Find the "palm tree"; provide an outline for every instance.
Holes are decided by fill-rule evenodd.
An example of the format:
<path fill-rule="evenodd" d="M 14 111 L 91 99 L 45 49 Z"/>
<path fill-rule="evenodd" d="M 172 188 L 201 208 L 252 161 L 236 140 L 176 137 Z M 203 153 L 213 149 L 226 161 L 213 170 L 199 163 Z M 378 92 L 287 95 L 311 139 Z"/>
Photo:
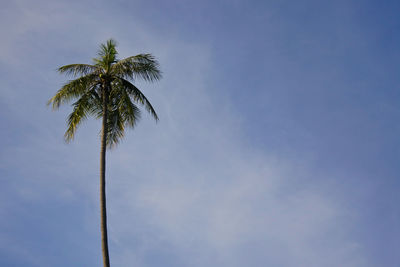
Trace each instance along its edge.
<path fill-rule="evenodd" d="M 53 109 L 58 109 L 61 105 L 75 99 L 72 112 L 68 118 L 68 127 L 64 137 L 67 142 L 73 140 L 78 125 L 91 114 L 102 121 L 101 136 L 100 169 L 100 193 L 101 227 L 103 262 L 105 267 L 110 267 L 107 231 L 105 175 L 106 169 L 106 149 L 115 146 L 124 137 L 125 127 L 134 127 L 140 117 L 140 111 L 136 104 L 142 105 L 157 122 L 158 117 L 151 104 L 141 91 L 129 81 L 140 79 L 151 82 L 159 80 L 161 76 L 158 63 L 151 54 L 141 54 L 129 57 L 121 60 L 117 59 L 116 42 L 110 38 L 105 44 L 101 44 L 98 53 L 98 57 L 93 59 L 93 64 L 73 64 L 60 67 L 59 72 L 73 77 L 74 79 L 69 81 L 49 100 L 48 105 L 52 105 Z"/>

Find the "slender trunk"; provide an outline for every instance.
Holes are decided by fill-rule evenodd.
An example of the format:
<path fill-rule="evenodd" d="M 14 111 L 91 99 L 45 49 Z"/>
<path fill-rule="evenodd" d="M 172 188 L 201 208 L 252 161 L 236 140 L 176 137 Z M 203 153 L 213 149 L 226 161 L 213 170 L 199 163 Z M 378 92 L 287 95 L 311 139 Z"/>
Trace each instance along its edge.
<path fill-rule="evenodd" d="M 101 233 L 102 245 L 103 263 L 104 267 L 110 267 L 109 253 L 108 248 L 107 223 L 106 206 L 106 186 L 105 182 L 106 164 L 106 150 L 107 142 L 106 144 L 107 136 L 107 123 L 108 111 L 107 107 L 108 103 L 108 89 L 107 86 L 103 92 L 103 112 L 101 138 L 101 143 L 100 166 L 100 200 L 101 222 Z"/>

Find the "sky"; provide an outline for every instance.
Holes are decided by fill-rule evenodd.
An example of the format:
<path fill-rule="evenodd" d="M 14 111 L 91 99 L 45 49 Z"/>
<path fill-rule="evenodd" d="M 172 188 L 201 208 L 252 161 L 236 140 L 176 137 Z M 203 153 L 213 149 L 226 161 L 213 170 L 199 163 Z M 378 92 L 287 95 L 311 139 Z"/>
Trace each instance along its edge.
<path fill-rule="evenodd" d="M 91 63 L 100 45 L 110 38 L 117 40 L 120 59 L 141 53 L 152 53 L 160 63 L 164 79 L 152 84 L 134 81 L 150 100 L 161 119 L 157 123 L 144 111 L 140 123 L 127 133 L 121 144 L 107 154 L 107 199 L 110 257 L 112 266 L 165 267 L 243 267 L 337 267 L 395 267 L 400 265 L 400 193 L 400 103 L 400 25 L 398 1 L 319 1 L 313 0 L 291 1 L 218 1 L 86 0 L 74 1 L 15 0 L 3 2 L 0 11 L 0 143 L 0 267 L 101 266 L 99 187 L 100 121 L 90 118 L 79 128 L 74 142 L 67 144 L 62 140 L 71 106 L 65 105 L 55 113 L 45 104 L 69 78 L 56 73 L 58 67 L 73 63 Z"/>

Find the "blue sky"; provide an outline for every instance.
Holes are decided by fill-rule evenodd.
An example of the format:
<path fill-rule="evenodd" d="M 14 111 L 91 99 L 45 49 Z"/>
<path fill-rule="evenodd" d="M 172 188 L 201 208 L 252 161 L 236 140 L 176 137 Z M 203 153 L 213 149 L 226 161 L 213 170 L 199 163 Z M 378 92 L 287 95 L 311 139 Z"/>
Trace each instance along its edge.
<path fill-rule="evenodd" d="M 90 118 L 78 131 L 76 139 L 70 145 L 63 142 L 66 117 L 71 109 L 68 105 L 53 113 L 45 104 L 67 79 L 55 73 L 58 66 L 74 63 L 88 63 L 96 54 L 99 44 L 112 37 L 117 40 L 121 58 L 140 53 L 152 53 L 160 62 L 164 78 L 156 84 L 137 83 L 159 112 L 160 122 L 156 124 L 145 114 L 136 129 L 129 132 L 120 146 L 108 153 L 107 172 L 110 252 L 112 266 L 172 267 L 229 266 L 348 267 L 399 266 L 400 228 L 399 190 L 400 128 L 399 84 L 400 40 L 400 5 L 394 1 L 35 1 L 4 2 L 0 11 L 0 80 L 0 141 L 0 266 L 101 266 L 101 256 L 98 191 L 100 122 Z"/>

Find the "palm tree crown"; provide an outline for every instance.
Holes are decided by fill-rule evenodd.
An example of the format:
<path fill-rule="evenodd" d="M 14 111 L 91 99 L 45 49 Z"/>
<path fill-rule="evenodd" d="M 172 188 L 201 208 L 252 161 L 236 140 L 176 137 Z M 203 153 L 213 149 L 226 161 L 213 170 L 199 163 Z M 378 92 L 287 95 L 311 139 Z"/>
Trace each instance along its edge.
<path fill-rule="evenodd" d="M 101 44 L 100 48 L 98 52 L 98 57 L 93 59 L 93 64 L 73 64 L 62 66 L 57 70 L 61 73 L 66 74 L 75 78 L 64 85 L 48 103 L 52 105 L 53 109 L 58 109 L 61 104 L 67 103 L 74 99 L 78 99 L 73 104 L 73 110 L 68 119 L 68 128 L 65 134 L 66 141 L 73 140 L 78 125 L 91 114 L 97 118 L 102 118 L 104 114 L 103 103 L 104 97 L 108 98 L 107 109 L 107 127 L 106 138 L 107 146 L 111 147 L 117 144 L 124 135 L 125 127 L 134 127 L 140 116 L 140 111 L 136 104 L 142 105 L 154 118 L 157 122 L 158 117 L 154 109 L 148 100 L 140 90 L 129 81 L 140 79 L 151 82 L 161 79 L 161 73 L 159 69 L 159 64 L 151 54 L 141 54 L 120 60 L 117 59 L 116 42 L 110 38 L 105 44 Z"/>

